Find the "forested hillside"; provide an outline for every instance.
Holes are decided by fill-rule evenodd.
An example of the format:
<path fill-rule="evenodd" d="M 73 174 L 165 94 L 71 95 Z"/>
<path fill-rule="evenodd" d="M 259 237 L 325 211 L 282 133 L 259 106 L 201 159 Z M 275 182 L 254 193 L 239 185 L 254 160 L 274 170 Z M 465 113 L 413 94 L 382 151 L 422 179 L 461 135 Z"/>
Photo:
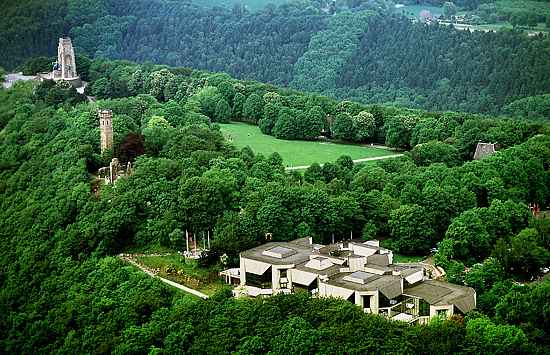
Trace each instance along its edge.
<path fill-rule="evenodd" d="M 414 24 L 401 18 L 380 16 L 370 20 L 368 28 L 362 37 L 361 44 L 350 61 L 339 72 L 337 86 L 340 90 L 338 95 L 343 95 L 350 88 L 354 89 L 349 96 L 362 98 L 362 101 L 371 102 L 402 100 L 405 106 L 424 107 L 439 110 L 450 108 L 463 111 L 490 112 L 496 107 L 501 107 L 516 98 L 550 92 L 550 60 L 548 56 L 549 42 L 547 37 L 527 38 L 511 32 L 474 32 L 449 30 L 447 26 L 427 26 Z"/>
<path fill-rule="evenodd" d="M 339 1 L 334 16 L 325 1 L 303 1 L 268 7 L 256 12 L 249 12 L 242 6 L 209 8 L 185 1 L 154 0 L 150 1 L 95 0 L 35 1 L 18 2 L 10 0 L 7 4 L 5 20 L 0 25 L 0 46 L 4 49 L 0 55 L 0 65 L 12 69 L 32 55 L 54 56 L 58 35 L 71 34 L 78 53 L 91 56 L 159 63 L 225 72 L 242 79 L 251 79 L 315 91 L 341 99 L 352 99 L 366 103 L 386 103 L 433 110 L 454 110 L 490 113 L 510 113 L 503 107 L 522 98 L 544 94 L 550 90 L 550 63 L 548 56 L 550 42 L 545 35 L 529 37 L 525 34 L 513 31 L 493 33 L 458 31 L 449 27 L 414 23 L 403 17 L 395 17 L 386 2 Z M 373 10 L 379 16 L 371 16 Z"/>
<path fill-rule="evenodd" d="M 91 104 L 64 83 L 19 83 L 9 90 L 0 91 L 0 348 L 7 353 L 112 353 L 266 353 L 451 353 L 549 353 L 548 312 L 550 282 L 537 279 L 549 259 L 550 220 L 533 216 L 526 204 L 537 203 L 543 208 L 550 204 L 550 142 L 547 125 L 536 122 L 363 106 L 253 82 L 240 81 L 223 74 L 95 59 L 86 74 L 100 100 Z M 408 326 L 366 314 L 345 300 L 313 299 L 301 294 L 256 300 L 235 300 L 223 291 L 207 301 L 188 298 L 111 257 L 129 248 L 177 248 L 181 229 L 196 233 L 212 231 L 212 251 L 201 263 L 215 263 L 223 253 L 228 255 L 228 265 L 235 265 L 239 252 L 263 242 L 266 231 L 272 233 L 274 241 L 309 236 L 320 242 L 351 235 L 384 239 L 388 246 L 401 253 L 424 253 L 440 243 L 435 261 L 446 268 L 448 280 L 476 288 L 479 312 L 423 326 Z M 302 174 L 286 172 L 277 153 L 265 158 L 248 148 L 238 151 L 223 138 L 215 122 L 236 119 L 254 122 L 271 117 L 268 104 L 282 104 L 282 115 L 292 109 L 299 114 L 315 109 L 325 121 L 329 112 L 345 117 L 362 117 L 342 132 L 371 123 L 390 144 L 415 147 L 407 156 L 371 165 L 355 165 L 348 156 L 321 166 L 314 164 Z M 113 185 L 97 184 L 94 174 L 114 156 L 134 163 L 134 173 Z M 99 148 L 98 108 L 112 108 L 115 147 L 102 155 Z M 503 150 L 483 160 L 468 162 L 477 140 L 489 136 L 503 142 Z"/>

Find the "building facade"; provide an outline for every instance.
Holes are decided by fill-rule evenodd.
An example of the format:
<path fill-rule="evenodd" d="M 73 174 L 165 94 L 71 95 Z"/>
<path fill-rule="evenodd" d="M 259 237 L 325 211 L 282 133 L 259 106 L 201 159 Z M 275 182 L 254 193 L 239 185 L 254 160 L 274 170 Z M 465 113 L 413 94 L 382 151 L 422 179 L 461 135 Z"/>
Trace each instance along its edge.
<path fill-rule="evenodd" d="M 309 238 L 289 242 L 271 242 L 243 252 L 240 256 L 240 267 L 222 272 L 228 282 L 234 282 L 237 278 L 241 285 L 235 292 L 252 296 L 257 296 L 304 291 L 320 297 L 335 297 L 348 300 L 360 307 L 367 313 L 380 314 L 390 319 L 404 321 L 410 323 L 424 323 L 434 316 L 450 316 L 454 314 L 464 314 L 476 307 L 476 292 L 471 288 L 429 279 L 423 266 L 418 264 L 393 264 L 393 251 L 381 247 L 376 240 L 369 241 L 351 240 L 325 246 L 312 243 Z"/>

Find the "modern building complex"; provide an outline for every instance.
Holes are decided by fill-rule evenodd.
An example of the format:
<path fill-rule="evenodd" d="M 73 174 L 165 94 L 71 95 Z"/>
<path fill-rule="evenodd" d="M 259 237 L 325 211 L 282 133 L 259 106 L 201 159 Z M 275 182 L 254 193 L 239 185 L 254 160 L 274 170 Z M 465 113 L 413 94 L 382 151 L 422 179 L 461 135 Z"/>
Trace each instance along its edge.
<path fill-rule="evenodd" d="M 227 282 L 234 283 L 238 280 L 241 286 L 236 291 L 250 296 L 269 295 L 279 293 L 287 293 L 303 290 L 320 297 L 336 297 L 345 299 L 359 306 L 367 313 L 380 314 L 392 319 L 413 323 L 424 323 L 436 315 L 449 316 L 456 314 L 464 314 L 476 307 L 476 294 L 472 288 L 429 279 L 423 266 L 419 264 L 394 264 L 392 251 L 381 247 L 376 240 L 369 241 L 351 240 L 325 246 L 312 243 L 310 237 L 289 242 L 271 242 L 242 252 L 240 256 L 240 267 L 222 272 Z"/>

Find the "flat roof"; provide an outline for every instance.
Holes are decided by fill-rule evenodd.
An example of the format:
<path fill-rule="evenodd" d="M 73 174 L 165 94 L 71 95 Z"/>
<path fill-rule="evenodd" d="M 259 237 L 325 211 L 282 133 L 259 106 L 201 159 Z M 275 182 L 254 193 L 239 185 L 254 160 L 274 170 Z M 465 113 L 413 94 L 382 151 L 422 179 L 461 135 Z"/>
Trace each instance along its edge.
<path fill-rule="evenodd" d="M 402 292 L 405 294 L 418 297 L 423 299 L 432 305 L 445 305 L 452 304 L 456 306 L 464 313 L 468 312 L 475 307 L 475 292 L 473 288 L 468 287 L 435 280 L 426 280 L 407 288 Z"/>
<path fill-rule="evenodd" d="M 375 274 L 362 271 L 356 271 L 349 275 L 350 278 L 357 279 L 362 281 L 365 283 L 372 281 L 373 281 L 381 276 Z"/>
<path fill-rule="evenodd" d="M 367 264 L 374 264 L 380 266 L 386 266 L 390 265 L 389 258 L 389 254 L 373 254 L 375 255 L 368 256 L 366 260 L 367 260 Z"/>
<path fill-rule="evenodd" d="M 295 269 L 319 275 L 326 275 L 330 277 L 331 276 L 336 274 L 340 272 L 341 265 L 335 264 L 334 265 L 324 269 L 320 270 L 319 270 L 305 266 L 309 262 L 309 258 L 308 260 L 296 265 Z"/>
<path fill-rule="evenodd" d="M 313 246 L 307 247 L 303 245 L 295 243 L 279 242 L 268 242 L 270 243 L 263 244 L 240 253 L 240 256 L 249 259 L 276 265 L 298 264 L 308 260 L 313 251 Z M 281 248 L 276 250 L 285 251 L 282 258 L 279 258 L 262 254 L 266 251 L 272 251 L 276 248 Z"/>
<path fill-rule="evenodd" d="M 324 283 L 331 285 L 357 291 L 374 291 L 379 290 L 385 296 L 390 299 L 394 298 L 401 294 L 401 284 L 402 280 L 400 276 L 386 275 L 376 275 L 378 278 L 364 284 L 348 281 L 343 278 L 350 275 L 353 273 L 348 272 L 346 273 L 339 273 Z"/>
<path fill-rule="evenodd" d="M 267 250 L 264 250 L 264 256 L 267 252 L 278 255 L 274 257 L 279 257 L 280 254 L 280 258 L 285 258 L 296 253 L 297 252 L 293 249 L 288 248 L 283 246 L 276 246 Z M 267 256 L 272 256 L 270 255 L 269 255 Z"/>

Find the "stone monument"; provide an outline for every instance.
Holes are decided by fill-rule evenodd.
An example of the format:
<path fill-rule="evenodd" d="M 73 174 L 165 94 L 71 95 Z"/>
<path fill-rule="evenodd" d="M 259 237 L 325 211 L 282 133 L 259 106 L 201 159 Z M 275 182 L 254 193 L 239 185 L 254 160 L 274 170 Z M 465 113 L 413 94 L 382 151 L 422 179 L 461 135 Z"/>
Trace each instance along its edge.
<path fill-rule="evenodd" d="M 82 87 L 82 82 L 77 73 L 74 50 L 71 39 L 68 37 L 59 38 L 57 62 L 53 63 L 53 68 L 52 72 L 38 74 L 38 78 L 41 80 L 46 80 L 65 81 L 77 88 Z"/>
<path fill-rule="evenodd" d="M 112 116 L 112 111 L 105 109 L 103 110 L 99 110 L 98 114 L 99 118 L 101 138 L 101 151 L 102 153 L 109 149 L 111 149 L 113 145 L 113 139 Z"/>
<path fill-rule="evenodd" d="M 73 80 L 78 78 L 76 67 L 75 57 L 71 39 L 68 37 L 63 37 L 59 39 L 58 52 L 58 58 L 55 64 L 54 69 L 54 78 L 66 80 Z"/>

